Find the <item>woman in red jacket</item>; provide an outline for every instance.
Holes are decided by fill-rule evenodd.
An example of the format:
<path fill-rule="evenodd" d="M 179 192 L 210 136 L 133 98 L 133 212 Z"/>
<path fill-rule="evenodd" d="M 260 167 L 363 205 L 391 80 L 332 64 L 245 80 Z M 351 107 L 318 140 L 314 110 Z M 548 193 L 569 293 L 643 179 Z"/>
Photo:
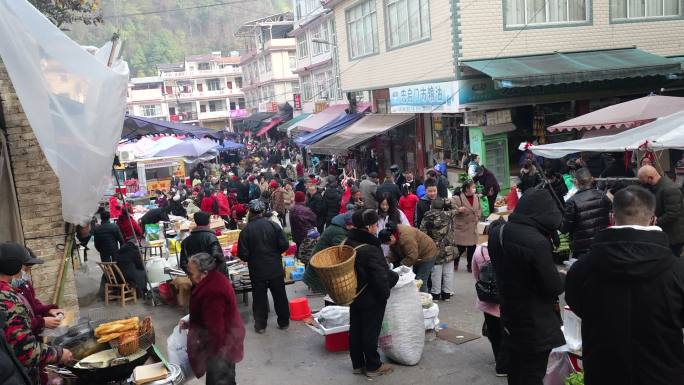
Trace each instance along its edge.
<path fill-rule="evenodd" d="M 140 226 L 136 220 L 131 217 L 129 213 L 127 208 L 123 208 L 119 217 L 117 224 L 123 236 L 124 241 L 132 238 L 135 234 L 136 240 L 142 237 L 142 230 Z"/>
<path fill-rule="evenodd" d="M 231 207 L 228 196 L 222 190 L 218 190 L 215 194 L 214 198 L 217 202 L 218 214 L 227 223 L 230 221 Z"/>
<path fill-rule="evenodd" d="M 200 210 L 214 215 L 218 215 L 218 207 L 217 202 L 215 196 L 213 196 L 209 190 L 205 190 L 204 195 L 200 203 Z"/>
<path fill-rule="evenodd" d="M 206 373 L 206 384 L 224 384 L 235 385 L 235 364 L 241 361 L 243 357 L 243 345 L 245 334 L 244 325 L 239 313 L 235 293 L 229 280 L 222 274 L 216 270 L 216 258 L 206 253 L 201 253 L 191 256 L 188 265 L 189 278 L 195 286 L 192 291 L 190 301 L 190 309 L 189 332 L 187 340 L 187 351 L 191 366 L 198 379 Z"/>

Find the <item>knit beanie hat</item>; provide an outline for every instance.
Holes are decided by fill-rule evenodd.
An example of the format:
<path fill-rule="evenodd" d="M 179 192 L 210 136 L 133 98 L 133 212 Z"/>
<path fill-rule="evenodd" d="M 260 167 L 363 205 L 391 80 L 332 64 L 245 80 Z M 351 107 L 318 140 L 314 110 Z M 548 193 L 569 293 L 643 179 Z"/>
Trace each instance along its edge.
<path fill-rule="evenodd" d="M 295 194 L 295 202 L 297 203 L 301 203 L 305 202 L 306 198 L 305 193 L 300 191 L 297 191 Z"/>

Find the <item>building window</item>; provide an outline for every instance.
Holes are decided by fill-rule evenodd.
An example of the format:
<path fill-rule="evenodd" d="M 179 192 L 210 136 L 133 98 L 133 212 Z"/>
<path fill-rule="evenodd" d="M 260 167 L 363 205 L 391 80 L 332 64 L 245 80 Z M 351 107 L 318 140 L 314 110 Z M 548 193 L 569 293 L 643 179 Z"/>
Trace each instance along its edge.
<path fill-rule="evenodd" d="M 675 17 L 680 16 L 680 0 L 611 0 L 611 20 L 645 19 L 652 18 Z"/>
<path fill-rule="evenodd" d="M 243 87 L 243 79 L 240 77 L 236 77 L 235 80 L 235 87 L 239 89 Z"/>
<path fill-rule="evenodd" d="M 291 85 L 292 93 L 298 94 L 300 91 L 300 87 L 299 82 L 295 81 L 296 82 L 292 82 Z"/>
<path fill-rule="evenodd" d="M 307 42 L 306 35 L 304 32 L 304 34 L 297 36 L 296 40 L 297 42 L 297 57 L 300 59 L 306 58 L 308 55 L 308 47 Z"/>
<path fill-rule="evenodd" d="M 376 0 L 368 0 L 346 10 L 346 17 L 349 52 L 350 59 L 355 59 L 378 52 L 378 37 L 376 7 Z"/>
<path fill-rule="evenodd" d="M 526 25 L 572 24 L 587 22 L 589 19 L 589 7 L 587 6 L 588 0 L 504 0 L 504 10 L 506 27 L 522 27 Z M 639 3 L 644 0 L 635 0 Z"/>
<path fill-rule="evenodd" d="M 265 56 L 265 72 L 271 72 L 272 70 L 272 68 L 271 55 L 269 54 Z"/>
<path fill-rule="evenodd" d="M 244 109 L 245 107 L 245 99 L 243 98 L 239 98 L 238 101 L 238 108 L 240 109 Z"/>
<path fill-rule="evenodd" d="M 297 66 L 297 62 L 296 53 L 292 51 L 290 51 L 288 52 L 289 62 L 289 66 L 291 70 L 295 70 Z"/>
<path fill-rule="evenodd" d="M 210 63 L 199 63 L 198 66 L 198 70 L 210 70 Z"/>
<path fill-rule="evenodd" d="M 141 107 L 142 111 L 142 115 L 145 117 L 152 117 L 161 115 L 161 106 L 159 105 L 142 105 Z"/>
<path fill-rule="evenodd" d="M 428 0 L 387 0 L 385 7 L 386 17 L 385 16 L 388 38 L 388 47 L 393 48 L 430 38 L 430 20 Z"/>
<path fill-rule="evenodd" d="M 311 80 L 309 75 L 305 75 L 307 76 L 301 76 L 301 89 L 302 97 L 304 101 L 308 101 L 311 100 L 312 96 L 311 84 Z"/>
<path fill-rule="evenodd" d="M 327 73 L 323 72 L 314 75 L 315 83 L 315 95 L 312 97 L 315 99 L 327 100 L 329 96 L 329 84 L 327 80 Z"/>
<path fill-rule="evenodd" d="M 312 36 L 312 39 L 329 42 L 329 32 L 328 23 L 324 22 L 316 29 Z M 315 56 L 330 51 L 330 44 L 312 42 L 312 55 Z"/>
<path fill-rule="evenodd" d="M 265 69 L 265 61 L 264 57 L 262 57 L 258 59 L 258 67 L 259 73 L 263 73 L 266 72 Z"/>
<path fill-rule="evenodd" d="M 208 110 L 211 112 L 221 111 L 225 111 L 226 109 L 226 105 L 225 100 L 211 100 L 209 101 L 208 102 Z"/>
<path fill-rule="evenodd" d="M 217 91 L 221 89 L 221 84 L 220 79 L 208 79 L 207 81 L 206 79 L 207 90 L 210 91 Z"/>

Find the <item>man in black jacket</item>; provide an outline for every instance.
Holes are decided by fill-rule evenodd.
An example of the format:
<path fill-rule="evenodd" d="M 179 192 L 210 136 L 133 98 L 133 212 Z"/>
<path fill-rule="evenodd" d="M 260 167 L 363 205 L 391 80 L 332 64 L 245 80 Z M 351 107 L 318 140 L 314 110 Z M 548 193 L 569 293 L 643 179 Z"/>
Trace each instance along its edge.
<path fill-rule="evenodd" d="M 308 188 L 307 198 L 307 206 L 316 214 L 317 222 L 316 226 L 319 233 L 323 233 L 326 222 L 327 216 L 327 206 L 321 194 L 321 192 L 315 184 L 311 184 Z"/>
<path fill-rule="evenodd" d="M 684 244 L 684 203 L 681 190 L 667 177 L 662 177 L 654 167 L 650 166 L 645 166 L 639 169 L 638 176 L 641 182 L 649 187 L 656 197 L 656 203 L 655 214 L 657 218 L 656 224 L 668 235 L 670 246 L 675 256 L 680 257 Z"/>
<path fill-rule="evenodd" d="M 250 216 L 250 223 L 239 233 L 237 257 L 248 263 L 250 277 L 252 286 L 254 326 L 256 332 L 260 334 L 264 333 L 267 326 L 268 316 L 268 302 L 267 291 L 270 290 L 272 296 L 278 323 L 280 329 L 288 329 L 290 314 L 284 279 L 284 272 L 281 254 L 288 249 L 289 243 L 281 227 L 263 216 L 266 208 L 263 202 L 259 200 L 254 200 L 249 204 Z"/>
<path fill-rule="evenodd" d="M 211 214 L 204 212 L 196 212 L 193 217 L 197 228 L 192 230 L 189 236 L 182 241 L 180 255 L 180 268 L 187 273 L 187 265 L 191 256 L 200 253 L 206 253 L 215 257 L 217 265 L 217 270 L 227 275 L 227 270 L 225 262 L 225 257 L 219 241 L 214 231 L 209 228 Z"/>
<path fill-rule="evenodd" d="M 99 253 L 102 262 L 112 262 L 120 246 L 124 244 L 123 237 L 119 228 L 116 224 L 110 222 L 110 213 L 104 210 L 101 214 L 101 224 L 95 228 L 93 232 L 94 236 L 94 244 L 96 249 Z"/>
<path fill-rule="evenodd" d="M 559 295 L 563 293 L 564 283 L 554 264 L 552 257 L 552 245 L 549 239 L 559 228 L 562 220 L 562 215 L 548 189 L 531 189 L 522 196 L 515 210 L 510 216 L 508 222 L 501 227 L 490 229 L 488 244 L 489 255 L 495 269 L 500 298 L 501 312 L 501 321 L 508 334 L 504 336 L 503 347 L 510 358 L 508 369 L 508 385 L 541 385 L 545 376 L 548 357 L 551 350 L 566 343 L 560 328 L 560 318 L 556 310 Z"/>
<path fill-rule="evenodd" d="M 472 179 L 477 183 L 482 185 L 484 189 L 483 193 L 487 198 L 489 206 L 490 212 L 494 212 L 497 197 L 500 191 L 500 185 L 494 174 L 489 170 L 483 166 L 478 166 L 476 169 L 476 176 Z"/>
<path fill-rule="evenodd" d="M 170 220 L 168 215 L 169 211 L 167 208 L 156 208 L 150 210 L 141 217 L 140 222 L 141 229 L 145 232 L 145 226 L 148 224 L 156 224 L 162 221 L 169 222 Z"/>
<path fill-rule="evenodd" d="M 567 276 L 565 298 L 569 306 L 582 320 L 583 361 L 586 385 L 622 384 L 643 385 L 660 385 L 681 384 L 684 379 L 684 281 L 684 262 L 672 254 L 666 233 L 653 224 L 656 204 L 654 195 L 639 186 L 629 186 L 616 193 L 613 203 L 616 225 L 597 234 L 588 254 L 573 264 Z"/>
<path fill-rule="evenodd" d="M 581 168 L 575 172 L 575 181 L 578 191 L 566 202 L 565 213 L 561 227 L 561 233 L 569 233 L 571 242 L 571 248 L 574 258 L 578 258 L 589 250 L 590 246 L 595 235 L 600 231 L 608 227 L 611 208 L 611 202 L 604 192 L 598 190 L 593 187 L 593 177 L 587 168 Z"/>
<path fill-rule="evenodd" d="M 381 362 L 380 357 L 377 351 L 378 341 L 387 302 L 391 288 L 398 282 L 398 275 L 389 269 L 381 248 L 380 242 L 375 235 L 378 230 L 377 223 L 379 219 L 376 210 L 370 209 L 356 210 L 352 216 L 354 228 L 350 231 L 347 244 L 356 249 L 355 269 L 357 276 L 357 296 L 350 306 L 350 352 L 353 368 L 355 374 L 365 374 L 370 377 L 374 377 L 392 372 L 392 367 Z"/>
<path fill-rule="evenodd" d="M 338 185 L 337 180 L 334 176 L 331 175 L 327 177 L 327 182 L 324 191 L 322 195 L 326 205 L 326 226 L 329 226 L 333 218 L 338 215 L 340 211 L 342 194 Z"/>

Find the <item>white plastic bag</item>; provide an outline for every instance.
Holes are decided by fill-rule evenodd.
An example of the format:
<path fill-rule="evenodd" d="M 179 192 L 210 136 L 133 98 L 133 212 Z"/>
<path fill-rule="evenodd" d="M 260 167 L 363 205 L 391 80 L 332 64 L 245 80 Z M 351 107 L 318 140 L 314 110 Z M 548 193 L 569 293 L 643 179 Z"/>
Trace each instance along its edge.
<path fill-rule="evenodd" d="M 117 59 L 108 66 L 112 45 L 111 41 L 92 54 L 70 39 L 27 1 L 0 0 L 0 53 L 19 100 L 47 162 L 60 181 L 61 204 L 64 221 L 76 224 L 85 224 L 89 222 L 110 183 L 112 165 L 117 145 L 121 135 L 126 108 L 126 94 L 128 85 L 129 71 L 126 63 Z"/>
<path fill-rule="evenodd" d="M 575 373 L 574 369 L 567 352 L 562 350 L 564 347 L 553 349 L 549 356 L 546 374 L 543 380 L 543 385 L 565 385 L 565 380 L 570 374 Z"/>
<path fill-rule="evenodd" d="M 327 329 L 335 327 L 344 326 L 349 325 L 350 321 L 350 316 L 349 307 L 339 306 L 325 306 L 320 312 L 317 318 L 318 322 Z"/>
<path fill-rule="evenodd" d="M 181 330 L 179 325 L 175 326 L 171 335 L 167 339 L 167 353 L 168 361 L 179 366 L 183 373 L 185 379 L 189 379 L 196 378 L 191 367 L 187 351 L 187 347 L 188 329 Z"/>
<path fill-rule="evenodd" d="M 401 266 L 393 270 L 400 275 L 399 280 L 391 292 L 386 309 L 379 341 L 380 347 L 387 357 L 400 364 L 407 365 L 415 365 L 419 363 L 424 348 L 425 332 L 425 323 L 421 301 L 417 287 L 414 283 L 415 275 L 409 267 Z"/>

